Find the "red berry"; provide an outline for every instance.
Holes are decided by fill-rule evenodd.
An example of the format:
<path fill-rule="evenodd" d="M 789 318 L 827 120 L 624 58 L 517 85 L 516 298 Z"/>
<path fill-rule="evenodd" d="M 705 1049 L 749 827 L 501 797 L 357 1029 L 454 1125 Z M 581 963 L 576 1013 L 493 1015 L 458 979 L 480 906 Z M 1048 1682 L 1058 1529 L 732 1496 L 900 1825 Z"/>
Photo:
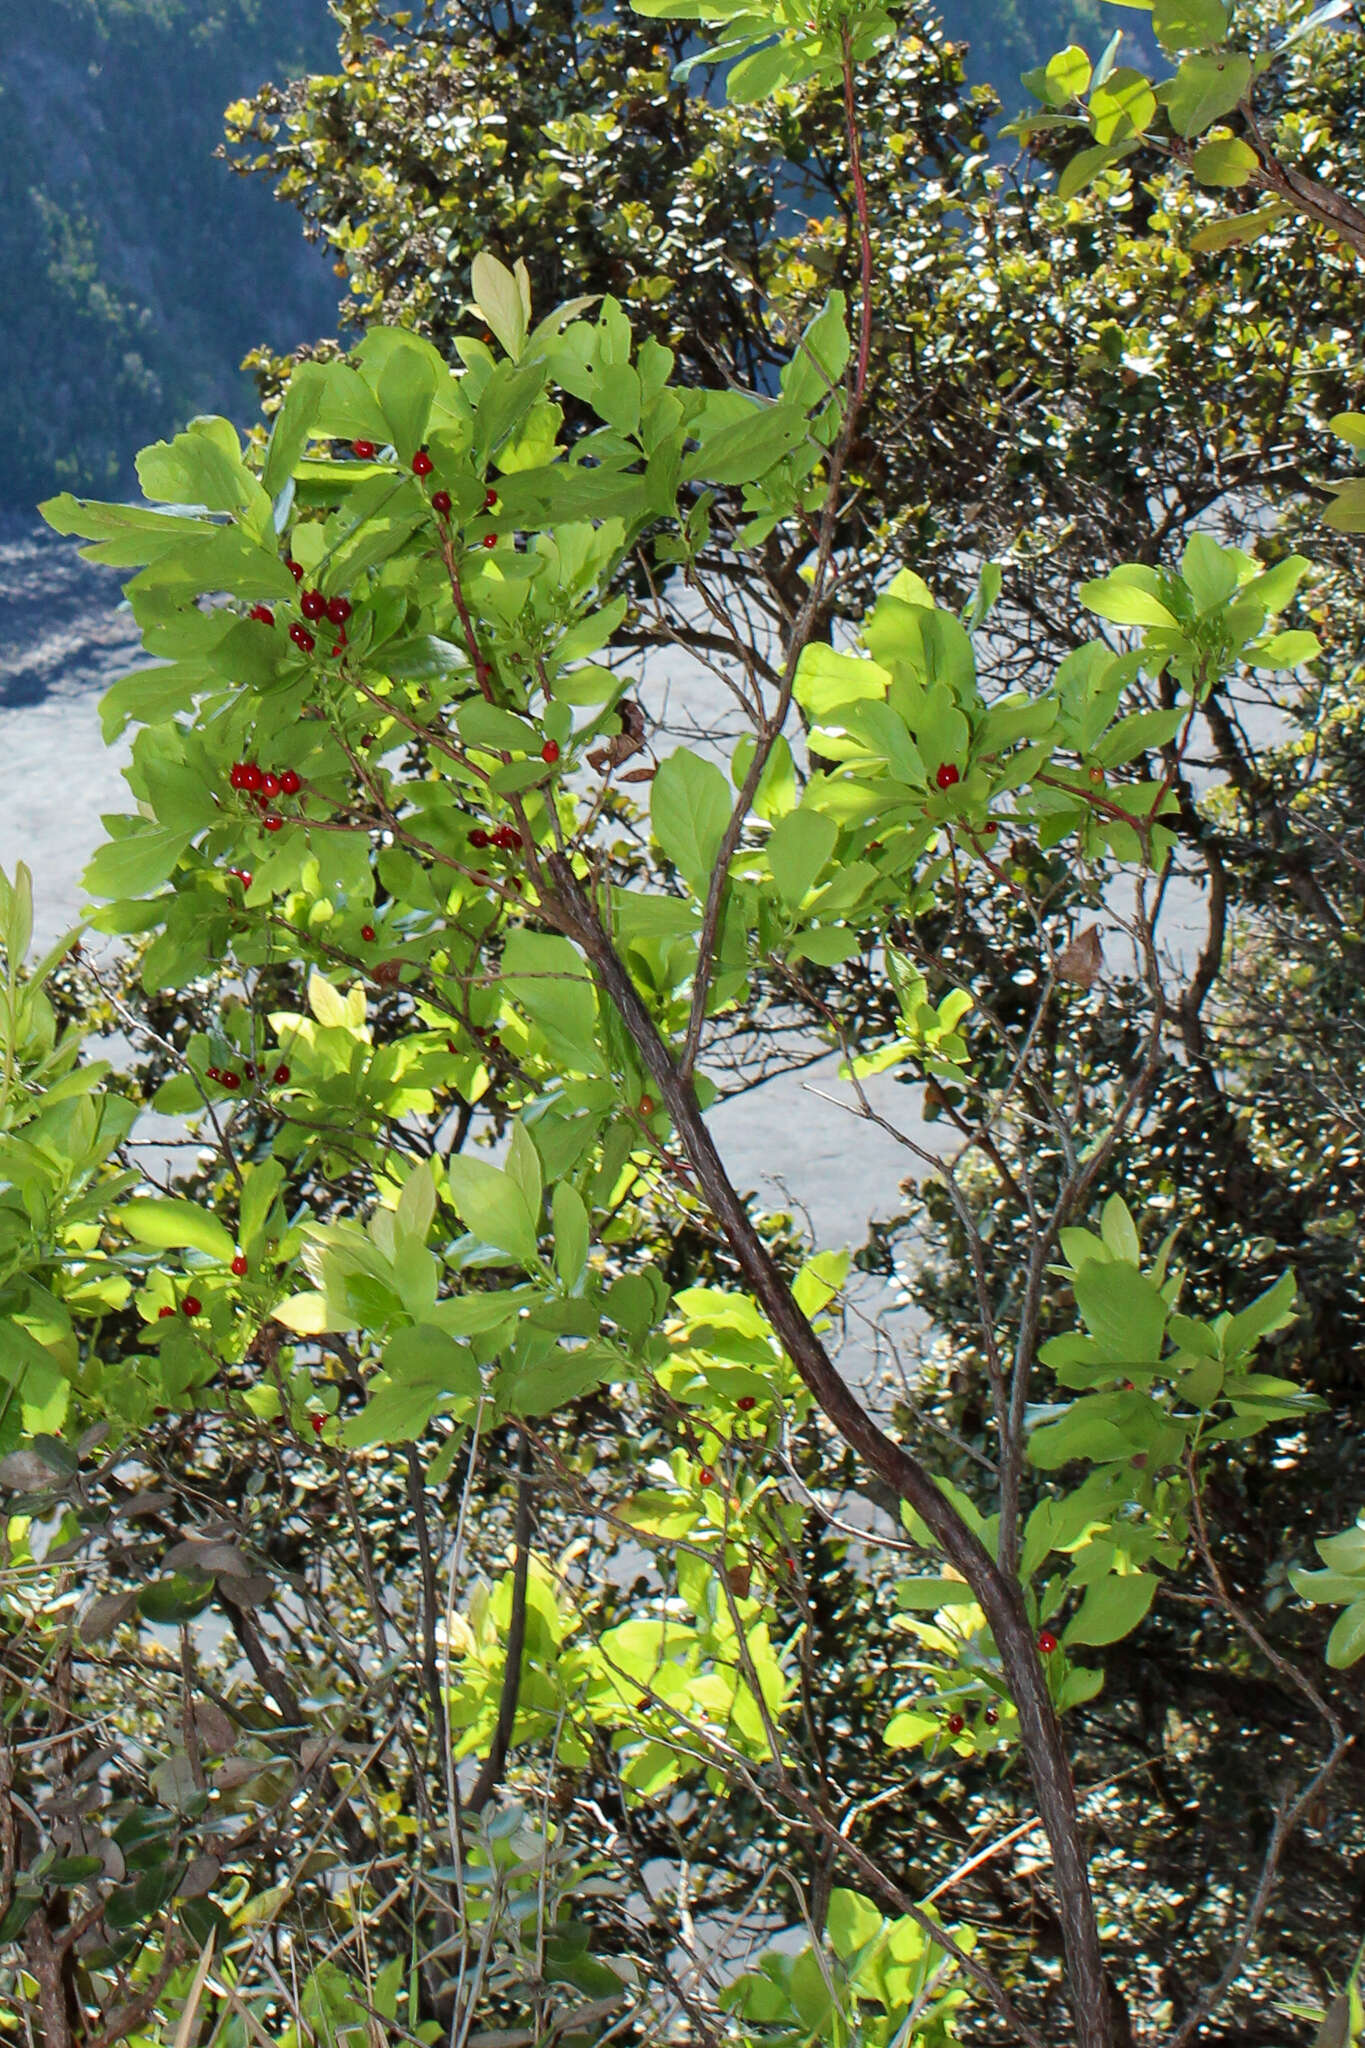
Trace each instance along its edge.
<path fill-rule="evenodd" d="M 327 601 L 318 589 L 310 589 L 304 593 L 300 601 L 300 608 L 304 617 L 313 622 L 320 620 L 327 614 Z"/>
<path fill-rule="evenodd" d="M 283 828 L 284 820 L 278 813 L 267 813 L 262 819 L 263 828 L 268 832 L 274 833 L 279 831 Z"/>
<path fill-rule="evenodd" d="M 297 771 L 291 768 L 284 771 L 279 778 L 279 786 L 281 793 L 291 797 L 297 795 L 301 787 L 301 779 Z"/>
<path fill-rule="evenodd" d="M 230 870 L 242 884 L 244 891 L 250 889 L 253 878 L 251 871 L 241 870 Z"/>
<path fill-rule="evenodd" d="M 301 582 L 304 574 L 303 566 L 291 558 L 286 558 L 286 566 L 293 577 L 296 583 Z"/>
<path fill-rule="evenodd" d="M 242 788 L 250 792 L 259 792 L 263 787 L 264 780 L 263 771 L 254 763 L 244 763 L 243 767 Z"/>
<path fill-rule="evenodd" d="M 224 1070 L 220 1076 L 221 1085 L 230 1090 L 234 1090 L 239 1087 L 241 1078 L 239 1074 L 232 1070 Z"/>
<path fill-rule="evenodd" d="M 483 538 L 482 544 L 485 549 L 491 549 L 496 548 L 498 541 L 498 535 L 490 533 Z"/>
<path fill-rule="evenodd" d="M 181 1304 L 182 1312 L 187 1318 L 194 1318 L 202 1314 L 202 1303 L 199 1298 L 192 1295 L 187 1295 Z"/>
<path fill-rule="evenodd" d="M 441 516 L 447 516 L 452 512 L 453 503 L 450 493 L 444 490 L 437 490 L 432 493 L 431 502 L 433 509 Z"/>
<path fill-rule="evenodd" d="M 446 1044 L 447 1053 L 453 1055 L 457 1053 L 457 1047 L 454 1039 L 447 1039 Z"/>
<path fill-rule="evenodd" d="M 738 1398 L 736 1406 L 741 1413 L 748 1413 L 753 1411 L 757 1404 L 756 1396 L 746 1395 Z"/>
<path fill-rule="evenodd" d="M 247 785 L 246 778 L 247 772 L 246 763 L 235 763 L 230 770 L 229 778 L 230 786 L 233 790 L 242 791 L 246 789 Z"/>
<path fill-rule="evenodd" d="M 993 1705 L 986 1708 L 983 1718 L 986 1725 L 990 1727 L 996 1726 L 999 1718 L 998 1711 Z"/>
<path fill-rule="evenodd" d="M 361 743 L 362 747 L 367 749 L 373 747 L 376 743 L 376 736 L 371 733 L 367 733 L 362 736 Z"/>
<path fill-rule="evenodd" d="M 484 510 L 490 510 L 498 503 L 498 493 L 495 487 L 488 487 L 485 492 L 484 505 Z"/>
<path fill-rule="evenodd" d="M 244 1277 L 248 1271 L 248 1262 L 244 1255 L 239 1254 L 232 1259 L 230 1269 L 235 1277 Z"/>
<path fill-rule="evenodd" d="M 254 1080 L 257 1076 L 259 1071 L 255 1063 L 250 1060 L 244 1061 L 243 1072 L 248 1080 Z"/>
<path fill-rule="evenodd" d="M 551 739 L 546 741 L 541 750 L 542 761 L 549 765 L 557 763 L 560 757 L 560 747 L 555 740 Z"/>
<path fill-rule="evenodd" d="M 489 833 L 484 828 L 474 828 L 469 835 L 469 843 L 472 848 L 483 849 L 489 846 L 491 842 Z"/>
<path fill-rule="evenodd" d="M 715 1475 L 712 1469 L 708 1467 L 703 1467 L 699 1469 L 698 1478 L 701 1485 L 705 1487 L 712 1487 L 715 1482 Z"/>
<path fill-rule="evenodd" d="M 343 632 L 339 640 L 333 643 L 330 652 L 332 658 L 338 658 L 344 652 L 346 644 L 346 638 Z"/>
<path fill-rule="evenodd" d="M 501 826 L 496 829 L 492 836 L 493 844 L 502 850 L 519 850 L 523 843 L 520 833 L 510 826 Z"/>
<path fill-rule="evenodd" d="M 953 763 L 944 763 L 937 769 L 935 780 L 939 789 L 945 791 L 958 783 L 960 779 L 959 769 Z"/>
<path fill-rule="evenodd" d="M 217 1082 L 221 1080 L 221 1073 L 219 1068 L 215 1065 L 207 1068 L 206 1075 L 208 1079 Z"/>
<path fill-rule="evenodd" d="M 965 1724 L 963 1715 L 954 1712 L 947 1719 L 946 1725 L 948 1732 L 955 1737 L 963 1732 Z"/>
<path fill-rule="evenodd" d="M 378 452 L 377 444 L 369 440 L 359 439 L 353 442 L 352 446 L 354 455 L 361 460 L 373 460 Z"/>
<path fill-rule="evenodd" d="M 376 936 L 375 928 L 370 924 L 366 924 L 361 927 L 361 939 L 367 943 L 373 942 Z"/>
<path fill-rule="evenodd" d="M 314 1435 L 320 1437 L 324 1428 L 325 1416 L 314 1414 L 309 1417 Z"/>
<path fill-rule="evenodd" d="M 173 1317 L 175 1313 L 174 1307 L 170 1305 L 164 1305 L 158 1311 L 158 1319 L 162 1319 Z"/>
<path fill-rule="evenodd" d="M 424 478 L 432 473 L 434 466 L 432 459 L 426 449 L 422 448 L 417 451 L 412 460 L 412 472 L 419 477 Z"/>
<path fill-rule="evenodd" d="M 292 1072 L 286 1063 L 280 1063 L 275 1069 L 272 1077 L 275 1084 L 284 1085 L 288 1083 Z"/>
<path fill-rule="evenodd" d="M 654 1113 L 655 1105 L 651 1097 L 646 1094 L 641 1097 L 638 1105 L 640 1114 L 647 1117 Z"/>
<path fill-rule="evenodd" d="M 1037 1646 L 1040 1653 L 1045 1656 L 1050 1655 L 1058 1649 L 1059 1645 L 1058 1638 L 1049 1630 L 1044 1630 L 1038 1635 Z"/>
<path fill-rule="evenodd" d="M 251 608 L 249 616 L 252 620 L 260 622 L 269 626 L 274 626 L 274 615 L 271 609 L 263 604 L 258 604 Z"/>
<path fill-rule="evenodd" d="M 289 628 L 289 636 L 294 645 L 306 654 L 311 653 L 314 649 L 316 644 L 314 636 L 301 624 L 296 622 Z"/>
<path fill-rule="evenodd" d="M 344 626 L 352 615 L 353 608 L 349 599 L 342 595 L 335 595 L 326 604 L 326 614 L 330 622 L 337 626 Z"/>
<path fill-rule="evenodd" d="M 272 772 L 266 772 L 262 779 L 261 792 L 264 798 L 273 798 L 279 794 L 282 786 L 280 777 Z"/>

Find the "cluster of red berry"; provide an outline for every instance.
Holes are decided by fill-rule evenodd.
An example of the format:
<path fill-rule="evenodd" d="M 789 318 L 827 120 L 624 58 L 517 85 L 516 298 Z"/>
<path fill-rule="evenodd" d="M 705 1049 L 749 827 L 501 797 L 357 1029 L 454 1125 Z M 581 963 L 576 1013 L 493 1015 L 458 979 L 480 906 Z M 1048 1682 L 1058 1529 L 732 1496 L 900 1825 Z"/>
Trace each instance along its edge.
<path fill-rule="evenodd" d="M 469 843 L 472 848 L 482 850 L 491 846 L 500 850 L 515 851 L 522 847 L 523 841 L 520 833 L 512 826 L 502 825 L 490 832 L 482 828 L 474 828 L 469 835 Z"/>
<path fill-rule="evenodd" d="M 242 1073 L 232 1068 L 222 1069 L 213 1064 L 206 1069 L 206 1078 L 231 1092 L 240 1087 L 244 1076 L 250 1082 L 265 1082 L 267 1077 L 264 1068 L 247 1059 L 243 1064 Z M 276 1085 L 284 1086 L 291 1079 L 291 1070 L 287 1063 L 280 1062 L 269 1078 Z"/>
<path fill-rule="evenodd" d="M 236 791 L 254 796 L 264 815 L 261 822 L 266 831 L 276 832 L 283 828 L 284 818 L 269 808 L 276 797 L 295 797 L 303 786 L 298 772 L 291 768 L 277 774 L 272 771 L 263 771 L 255 762 L 239 761 L 232 765 L 229 775 L 230 786 Z M 249 887 L 251 878 L 245 871 L 228 870 Z"/>

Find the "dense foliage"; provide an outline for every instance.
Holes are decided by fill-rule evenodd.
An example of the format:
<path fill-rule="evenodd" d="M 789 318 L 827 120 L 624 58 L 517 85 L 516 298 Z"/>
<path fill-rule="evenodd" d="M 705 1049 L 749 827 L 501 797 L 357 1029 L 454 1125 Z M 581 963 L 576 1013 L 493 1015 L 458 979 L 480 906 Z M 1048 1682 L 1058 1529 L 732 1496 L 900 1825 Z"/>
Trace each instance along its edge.
<path fill-rule="evenodd" d="M 1053 182 L 991 168 L 956 53 L 926 17 L 838 7 L 735 16 L 728 21 L 727 101 L 684 94 L 681 29 L 560 23 L 558 41 L 467 18 L 397 25 L 347 7 L 346 69 L 238 117 L 318 229 L 349 252 L 364 340 L 270 368 L 269 437 L 208 419 L 142 455 L 143 507 L 54 501 L 47 516 L 120 568 L 156 667 L 110 693 L 106 729 L 137 725 L 129 812 L 87 872 L 97 930 L 132 942 L 123 965 L 58 954 L 28 969 L 28 877 L 3 892 L 8 1579 L 3 1908 L 15 2010 L 48 2041 L 287 2038 L 899 2043 L 1355 2040 L 1365 1535 L 1359 1527 L 1360 890 L 1357 401 L 1361 58 L 1347 36 L 1305 38 L 1252 78 L 1280 26 L 1212 0 L 1162 0 L 1151 22 L 1171 78 L 1068 50 L 1035 79 Z M 865 1246 L 817 1246 L 739 1198 L 702 1111 L 821 1049 L 842 1062 L 855 1114 L 899 1129 L 909 1205 Z M 900 1273 L 933 1320 L 920 1358 L 889 1319 L 880 1380 L 855 1361 L 850 1259 Z M 486 148 L 447 208 L 437 99 L 473 105 L 495 75 L 511 149 Z M 713 664 L 732 716 L 675 748 L 662 717 L 677 649 Z M 192 1131 L 178 1175 L 135 1142 L 144 1101 Z M 944 1136 L 935 1152 L 861 1090 L 889 1072 Z M 114 1076 L 81 1043 L 92 1025 L 132 1039 L 136 1068 Z M 620 123 L 646 83 L 659 119 L 634 153 Z M 535 126 L 558 91 L 567 131 L 547 160 Z M 744 236 L 709 232 L 710 178 Z"/>
<path fill-rule="evenodd" d="M 325 59 L 329 27 L 323 0 L 7 0 L 0 8 L 0 260 L 9 283 L 0 310 L 0 365 L 14 403 L 0 458 L 0 504 L 28 506 L 55 487 L 126 489 L 135 449 L 198 410 L 244 411 L 251 390 L 239 367 L 250 345 L 267 336 L 278 348 L 292 346 L 334 319 L 335 281 L 262 195 L 235 190 L 214 158 L 225 104 L 268 72 L 288 73 Z"/>

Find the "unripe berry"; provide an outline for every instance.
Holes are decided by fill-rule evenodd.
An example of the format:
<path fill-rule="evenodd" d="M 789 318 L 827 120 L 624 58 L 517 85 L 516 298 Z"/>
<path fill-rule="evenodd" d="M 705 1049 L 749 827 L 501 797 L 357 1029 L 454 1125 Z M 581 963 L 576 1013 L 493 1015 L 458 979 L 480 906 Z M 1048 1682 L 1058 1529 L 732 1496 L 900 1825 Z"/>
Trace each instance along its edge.
<path fill-rule="evenodd" d="M 248 1271 L 248 1262 L 244 1255 L 238 1254 L 232 1259 L 230 1269 L 235 1277 L 244 1277 Z"/>
<path fill-rule="evenodd" d="M 550 739 L 545 742 L 541 750 L 541 759 L 548 765 L 553 765 L 557 763 L 560 757 L 560 747 L 556 741 Z"/>
<path fill-rule="evenodd" d="M 364 460 L 373 460 L 378 452 L 377 444 L 369 440 L 359 438 L 352 443 L 353 454 L 359 459 Z"/>
<path fill-rule="evenodd" d="M 300 623 L 296 622 L 289 628 L 289 636 L 294 645 L 307 655 L 314 650 L 316 644 L 314 636 Z"/>
<path fill-rule="evenodd" d="M 1049 1630 L 1044 1630 L 1038 1635 L 1037 1644 L 1038 1650 L 1042 1655 L 1047 1656 L 1055 1652 L 1059 1646 L 1058 1638 Z"/>
<path fill-rule="evenodd" d="M 291 797 L 297 795 L 301 787 L 301 779 L 297 771 L 291 768 L 284 771 L 279 778 L 279 785 L 281 793 Z"/>
<path fill-rule="evenodd" d="M 315 622 L 327 615 L 327 600 L 318 589 L 310 589 L 304 593 L 300 601 L 300 609 L 306 619 Z"/>
<path fill-rule="evenodd" d="M 199 1298 L 189 1294 L 184 1299 L 181 1306 L 183 1315 L 192 1319 L 202 1314 L 202 1303 Z"/>
<path fill-rule="evenodd" d="M 450 493 L 444 490 L 437 490 L 432 493 L 431 502 L 433 509 L 441 516 L 447 516 L 451 513 L 453 503 Z"/>
<path fill-rule="evenodd" d="M 343 595 L 335 595 L 326 603 L 326 615 L 330 622 L 337 626 L 344 626 L 352 615 L 353 608 L 351 602 Z"/>
<path fill-rule="evenodd" d="M 958 783 L 960 779 L 959 769 L 953 763 L 943 763 L 937 771 L 935 779 L 937 786 L 940 790 L 945 791 Z"/>
<path fill-rule="evenodd" d="M 422 448 L 417 451 L 412 460 L 412 472 L 420 478 L 424 478 L 432 473 L 434 466 L 432 459 L 426 449 Z"/>

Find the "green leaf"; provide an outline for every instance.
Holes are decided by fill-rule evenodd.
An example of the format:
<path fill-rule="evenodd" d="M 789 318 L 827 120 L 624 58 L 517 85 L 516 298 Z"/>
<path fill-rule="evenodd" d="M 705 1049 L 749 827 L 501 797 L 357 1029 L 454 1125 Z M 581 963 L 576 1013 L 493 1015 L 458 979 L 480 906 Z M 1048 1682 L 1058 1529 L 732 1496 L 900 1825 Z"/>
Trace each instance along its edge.
<path fill-rule="evenodd" d="M 414 1441 L 425 1430 L 435 1412 L 452 1397 L 477 1400 L 481 1392 L 481 1377 L 472 1353 L 443 1331 L 430 1325 L 419 1325 L 396 1332 L 383 1353 L 384 1376 L 378 1384 L 372 1384 L 365 1409 L 342 1426 L 342 1441 L 357 1449 L 376 1442 Z"/>
<path fill-rule="evenodd" d="M 1051 106 L 1060 107 L 1072 99 L 1083 96 L 1091 84 L 1092 69 L 1087 53 L 1079 45 L 1071 44 L 1050 58 L 1041 74 L 1043 89 L 1041 95 Z"/>
<path fill-rule="evenodd" d="M 628 1365 L 620 1352 L 604 1342 L 589 1342 L 572 1349 L 556 1349 L 549 1357 L 522 1370 L 497 1390 L 505 1411 L 526 1416 L 546 1414 L 614 1379 L 621 1380 L 628 1378 Z"/>
<path fill-rule="evenodd" d="M 713 763 L 692 752 L 681 749 L 665 759 L 652 783 L 651 816 L 656 842 L 698 896 L 704 896 L 731 812 L 731 797 L 723 774 Z"/>
<path fill-rule="evenodd" d="M 1158 1582 L 1153 1575 L 1145 1573 L 1122 1575 L 1110 1573 L 1089 1588 L 1077 1614 L 1064 1630 L 1062 1640 L 1069 1647 L 1082 1644 L 1101 1646 L 1115 1642 L 1131 1633 L 1145 1617 L 1153 1602 Z"/>
<path fill-rule="evenodd" d="M 586 1267 L 590 1240 L 590 1222 L 587 1209 L 576 1189 L 566 1182 L 561 1182 L 555 1187 L 552 1199 L 552 1222 L 554 1237 L 554 1261 L 556 1272 L 564 1285 L 571 1288 L 577 1285 Z"/>
<path fill-rule="evenodd" d="M 475 1236 L 532 1271 L 538 1265 L 536 1223 L 522 1190 L 509 1174 L 478 1158 L 457 1153 L 450 1161 L 448 1172 L 450 1194 L 457 1213 Z"/>
<path fill-rule="evenodd" d="M 1110 622 L 1123 625 L 1172 627 L 1178 622 L 1158 594 L 1159 584 L 1155 571 L 1137 565 L 1125 565 L 1103 577 L 1086 582 L 1079 589 L 1080 601 L 1089 609 Z"/>
<path fill-rule="evenodd" d="M 1317 634 L 1303 628 L 1276 633 L 1246 647 L 1242 658 L 1253 668 L 1282 671 L 1292 669 L 1319 657 L 1323 650 Z"/>
<path fill-rule="evenodd" d="M 1135 69 L 1120 67 L 1112 72 L 1104 84 L 1091 94 L 1089 109 L 1092 126 L 1097 142 L 1106 146 L 1128 142 L 1141 135 L 1151 123 L 1156 113 L 1156 98 L 1146 77 Z"/>
<path fill-rule="evenodd" d="M 1130 1457 L 1135 1447 L 1106 1411 L 1107 1404 L 1099 1397 L 1079 1401 L 1056 1423 L 1037 1428 L 1030 1437 L 1028 1447 L 1030 1462 L 1040 1469 L 1052 1470 L 1078 1459 L 1107 1462 Z"/>
<path fill-rule="evenodd" d="M 1152 15 L 1154 32 L 1163 49 L 1172 54 L 1187 51 L 1206 50 L 1223 41 L 1229 29 L 1229 11 L 1223 0 L 1154 0 Z"/>
<path fill-rule="evenodd" d="M 1345 1669 L 1356 1663 L 1365 1653 L 1365 1598 L 1344 1610 L 1337 1620 L 1330 1634 L 1326 1650 L 1326 1660 L 1333 1669 Z"/>
<path fill-rule="evenodd" d="M 1134 142 L 1126 140 L 1112 144 L 1098 144 L 1080 151 L 1068 161 L 1058 181 L 1057 193 L 1060 200 L 1066 201 L 1078 195 L 1101 173 L 1123 161 L 1136 147 Z"/>
<path fill-rule="evenodd" d="M 82 873 L 82 885 L 91 896 L 114 900 L 144 896 L 166 881 L 194 836 L 194 831 L 154 828 L 137 831 L 124 838 L 108 841 L 97 851 Z"/>
<path fill-rule="evenodd" d="M 247 505 L 261 490 L 242 462 L 238 433 L 228 419 L 204 417 L 169 442 L 158 442 L 144 449 L 135 460 L 139 482 L 147 499 L 182 506 L 202 506 L 211 511 L 231 512 Z"/>
<path fill-rule="evenodd" d="M 1240 53 L 1227 53 L 1220 56 L 1198 53 L 1186 57 L 1174 77 L 1159 89 L 1174 131 L 1185 137 L 1195 136 L 1233 109 L 1243 100 L 1251 83 L 1252 59 Z"/>
<path fill-rule="evenodd" d="M 749 415 L 702 436 L 699 451 L 685 462 L 682 474 L 685 481 L 704 479 L 717 485 L 737 485 L 757 481 L 806 437 L 807 427 L 803 411 L 783 401 L 761 405 L 755 402 Z"/>
<path fill-rule="evenodd" d="M 837 1887 L 830 1892 L 826 1915 L 826 1927 L 831 1942 L 837 1954 L 847 1959 L 855 1956 L 880 1934 L 883 1924 L 883 1915 L 871 1902 L 848 1889 Z"/>
<path fill-rule="evenodd" d="M 530 316 L 529 280 L 525 262 L 519 260 L 514 272 L 486 252 L 481 252 L 474 258 L 471 268 L 471 284 L 476 304 L 474 309 L 493 333 L 507 354 L 514 359 L 519 356 L 526 340 Z"/>
<path fill-rule="evenodd" d="M 503 987 L 543 1035 L 552 1057 L 574 1072 L 595 1075 L 606 1071 L 598 1040 L 599 1019 L 596 989 L 581 956 L 566 938 L 519 929 L 510 933 L 503 949 Z"/>
<path fill-rule="evenodd" d="M 1088 1260 L 1075 1274 L 1073 1285 L 1078 1308 L 1086 1324 L 1103 1351 L 1115 1364 L 1153 1363 L 1160 1357 L 1168 1309 L 1158 1288 L 1133 1266 L 1115 1259 L 1107 1262 Z"/>
<path fill-rule="evenodd" d="M 327 365 L 305 360 L 296 364 L 291 375 L 283 403 L 276 414 L 269 438 L 262 480 L 267 495 L 273 500 L 290 479 L 316 421 L 329 382 Z"/>
<path fill-rule="evenodd" d="M 1221 137 L 1204 142 L 1191 157 L 1191 168 L 1200 182 L 1210 187 L 1229 188 L 1245 185 L 1258 169 L 1258 160 L 1253 150 L 1241 140 L 1233 137 Z"/>
<path fill-rule="evenodd" d="M 139 1242 L 155 1247 L 172 1249 L 193 1248 L 225 1263 L 232 1260 L 236 1248 L 232 1237 L 217 1217 L 189 1201 L 169 1198 L 138 1199 L 113 1213 L 113 1218 L 124 1226 Z"/>
<path fill-rule="evenodd" d="M 1287 1326 L 1296 1316 L 1297 1289 L 1294 1274 L 1286 1273 L 1245 1309 L 1232 1317 L 1221 1333 L 1224 1357 L 1231 1359 L 1250 1349 L 1263 1337 Z"/>
<path fill-rule="evenodd" d="M 780 894 L 789 908 L 797 909 L 831 857 L 838 838 L 838 828 L 835 821 L 823 813 L 801 807 L 790 812 L 776 822 L 767 842 L 767 860 Z"/>
<path fill-rule="evenodd" d="M 154 1623 L 173 1624 L 189 1620 L 202 1611 L 214 1596 L 215 1582 L 212 1577 L 203 1578 L 176 1573 L 145 1586 L 138 1594 L 138 1607 L 145 1619 Z"/>
<path fill-rule="evenodd" d="M 1250 245 L 1272 230 L 1290 212 L 1285 203 L 1275 200 L 1251 212 L 1212 221 L 1199 229 L 1191 238 L 1191 247 L 1201 252 L 1216 252 L 1230 247 Z"/>

